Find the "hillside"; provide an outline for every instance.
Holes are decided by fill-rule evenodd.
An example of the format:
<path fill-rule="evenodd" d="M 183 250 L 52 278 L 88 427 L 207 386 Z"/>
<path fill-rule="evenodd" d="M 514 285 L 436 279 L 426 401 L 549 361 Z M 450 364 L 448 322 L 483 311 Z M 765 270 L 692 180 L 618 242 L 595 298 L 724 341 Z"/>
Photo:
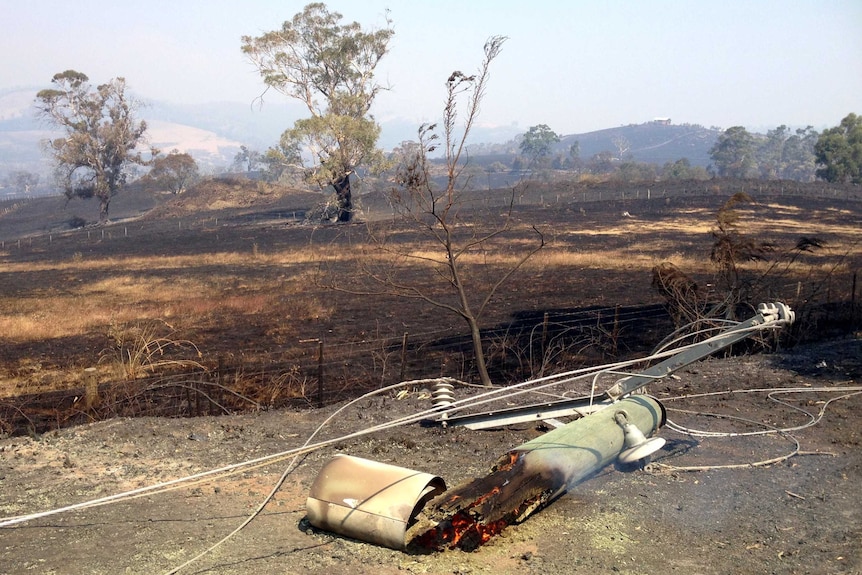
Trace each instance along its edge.
<path fill-rule="evenodd" d="M 698 125 L 687 124 L 677 125 L 654 121 L 641 124 L 635 124 L 580 134 L 563 136 L 556 149 L 565 154 L 575 142 L 579 142 L 581 159 L 586 161 L 596 154 L 606 151 L 612 152 L 618 158 L 621 145 L 624 149 L 622 156 L 625 160 L 627 156 L 638 162 L 661 165 L 684 158 L 688 159 L 692 165 L 706 167 L 711 163 L 709 152 L 721 131 L 714 129 L 708 129 Z"/>
<path fill-rule="evenodd" d="M 659 431 L 666 444 L 646 466 L 607 465 L 522 523 L 511 524 L 475 550 L 392 550 L 310 526 L 305 514 L 310 485 L 337 452 L 439 475 L 451 489 L 488 474 L 496 460 L 551 428 L 540 421 L 478 431 L 456 426 L 388 425 L 431 408 L 428 378 L 446 376 L 473 383 L 463 321 L 439 309 L 384 293 L 368 296 L 327 288 L 329 279 L 360 280 L 380 256 L 366 240 L 364 225 L 300 226 L 285 212 L 309 207 L 319 196 L 288 191 L 277 197 L 259 183 L 219 179 L 180 195 L 151 198 L 165 203 L 133 222 L 30 238 L 0 247 L 0 394 L 0 516 L 7 519 L 84 503 L 83 507 L 3 527 L 2 573 L 165 573 L 226 535 L 274 493 L 266 509 L 228 544 L 205 557 L 188 572 L 221 574 L 282 573 L 398 575 L 404 573 L 654 573 L 856 573 L 860 566 L 858 485 L 862 472 L 859 415 L 860 345 L 854 277 L 862 256 L 858 186 L 717 180 L 651 185 L 652 195 L 637 186 L 525 184 L 508 234 L 476 258 L 471 279 L 493 278 L 544 234 L 545 249 L 508 280 L 484 316 L 482 329 L 497 382 L 541 382 L 526 395 L 502 394 L 491 404 L 484 388 L 458 384 L 454 398 L 480 412 L 585 395 L 617 381 L 621 364 L 603 376 L 588 371 L 551 389 L 545 376 L 647 355 L 674 327 L 650 281 L 653 262 L 672 259 L 703 287 L 714 277 L 708 258 L 715 212 L 734 192 L 757 190 L 757 202 L 740 213 L 744 232 L 786 247 L 808 232 L 826 240 L 825 248 L 784 259 L 754 301 L 783 301 L 798 314 L 779 353 L 713 357 L 681 369 L 649 389 L 666 406 L 670 423 Z M 474 195 L 459 216 L 475 238 L 498 221 L 504 199 L 485 191 Z M 447 296 L 433 269 L 387 265 L 408 280 Z M 298 447 L 322 424 L 316 439 L 329 441 L 285 472 L 285 451 Z M 835 341 L 791 344 L 794 337 L 848 325 L 856 319 Z M 241 462 L 237 475 L 215 474 L 156 490 L 149 487 Z M 115 216 L 143 208 L 144 194 L 118 195 Z M 96 507 L 85 502 L 141 488 L 140 496 Z M 425 247 L 403 231 L 391 239 L 401 247 Z M 0 233 L 15 218 L 0 215 Z M 391 207 L 379 200 L 376 211 L 391 214 Z M 762 277 L 766 261 L 749 271 Z"/>
<path fill-rule="evenodd" d="M 206 174 L 225 169 L 243 144 L 262 151 L 277 141 L 282 131 L 302 115 L 302 111 L 293 103 L 267 101 L 263 104 L 219 102 L 192 106 L 184 106 L 161 102 L 145 102 L 138 115 L 149 123 L 148 143 L 166 152 L 174 149 L 192 154 Z M 693 165 L 706 167 L 710 163 L 709 150 L 720 132 L 695 125 L 677 125 L 650 122 L 564 136 L 556 149 L 565 155 L 576 140 L 580 146 L 580 158 L 585 161 L 602 151 L 611 151 L 617 157 L 621 141 L 629 148 L 622 155 L 640 162 L 661 164 L 687 157 Z M 49 191 L 51 169 L 41 150 L 40 142 L 49 137 L 51 132 L 36 119 L 32 106 L 36 89 L 26 89 L 0 94 L 0 198 L 17 190 L 2 190 L 5 178 L 14 171 L 27 171 L 41 175 L 40 191 Z M 471 160 L 482 166 L 497 161 L 510 162 L 517 147 L 517 127 L 477 127 L 470 138 L 474 142 L 489 142 L 470 146 Z M 406 140 L 415 140 L 417 126 L 401 118 L 391 118 L 382 122 L 381 147 L 391 149 Z M 512 182 L 499 182 L 506 186 Z"/>

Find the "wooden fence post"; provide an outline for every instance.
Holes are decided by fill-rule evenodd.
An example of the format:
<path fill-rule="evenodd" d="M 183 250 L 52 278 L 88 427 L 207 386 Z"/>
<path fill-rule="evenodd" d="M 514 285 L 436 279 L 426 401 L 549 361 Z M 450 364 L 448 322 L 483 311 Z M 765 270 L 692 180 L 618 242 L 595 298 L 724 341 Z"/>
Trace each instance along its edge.
<path fill-rule="evenodd" d="M 323 407 L 324 379 L 324 343 L 322 339 L 318 341 L 318 371 L 317 375 L 318 379 L 317 398 L 317 403 L 318 407 Z"/>
<path fill-rule="evenodd" d="M 547 351 L 547 341 L 549 325 L 549 312 L 544 312 L 541 341 L 542 366 L 544 363 Z"/>
<path fill-rule="evenodd" d="M 98 406 L 100 400 L 98 390 L 98 376 L 96 368 L 92 367 L 84 369 L 83 379 L 84 383 L 84 407 L 87 411 Z"/>
<path fill-rule="evenodd" d="M 408 336 L 408 332 L 405 332 L 402 339 L 401 360 L 400 373 L 400 377 L 399 381 L 401 382 L 405 381 L 406 367 L 406 356 Z"/>
<path fill-rule="evenodd" d="M 224 384 L 225 368 L 225 361 L 223 356 L 219 354 L 218 359 L 218 364 L 217 379 L 218 387 L 213 395 L 217 397 L 220 404 L 221 402 L 221 396 L 223 389 Z M 208 401 L 208 414 L 212 414 L 212 401 Z"/>

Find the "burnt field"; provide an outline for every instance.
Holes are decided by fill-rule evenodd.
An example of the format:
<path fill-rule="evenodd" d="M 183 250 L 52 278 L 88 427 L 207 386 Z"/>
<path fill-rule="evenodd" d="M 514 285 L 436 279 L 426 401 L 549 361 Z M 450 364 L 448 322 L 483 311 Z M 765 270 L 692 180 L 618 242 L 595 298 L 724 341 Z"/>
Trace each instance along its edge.
<path fill-rule="evenodd" d="M 367 223 L 314 227 L 301 222 L 320 196 L 279 190 L 243 181 L 216 181 L 175 198 L 118 197 L 113 225 L 64 231 L 62 222 L 71 217 L 86 219 L 88 206 L 55 199 L 45 219 L 56 227 L 4 239 L 0 297 L 3 347 L 0 351 L 0 424 L 5 433 L 36 432 L 112 416 L 219 414 L 329 404 L 400 380 L 448 376 L 471 382 L 474 377 L 468 331 L 462 319 L 417 299 L 406 300 L 387 293 L 356 295 L 372 265 L 395 266 L 369 251 Z M 589 364 L 644 355 L 675 327 L 665 298 L 651 285 L 653 266 L 670 261 L 696 283 L 703 302 L 722 297 L 716 266 L 709 260 L 718 209 L 736 192 L 750 193 L 755 202 L 738 206 L 740 235 L 775 246 L 764 261 L 739 263 L 748 302 L 785 301 L 800 317 L 782 345 L 850 334 L 859 324 L 854 281 L 862 256 L 858 189 L 809 184 L 712 181 L 649 186 L 529 184 L 510 190 L 472 192 L 463 199 L 466 225 L 481 227 L 513 205 L 513 224 L 502 240 L 468 269 L 471 295 L 478 302 L 515 257 L 534 246 L 538 229 L 546 245 L 496 292 L 481 320 L 490 370 L 497 383 L 505 384 Z M 405 270 L 407 277 L 443 303 L 451 300 L 447 285 L 418 268 Z M 363 198 L 363 220 L 373 222 L 392 217 L 386 199 L 370 194 Z M 26 206 L 3 216 L 3 230 L 34 218 Z M 409 227 L 391 235 L 397 242 L 429 249 Z M 802 237 L 822 242 L 817 250 L 794 250 Z"/>
<path fill-rule="evenodd" d="M 104 228 L 62 229 L 69 216 L 88 218 L 83 205 L 54 205 L 49 227 L 2 236 L 0 279 L 0 521 L 144 488 L 148 491 L 96 507 L 88 505 L 0 527 L 0 573 L 168 573 L 213 545 L 261 509 L 246 527 L 179 573 L 610 573 L 862 573 L 862 507 L 858 502 L 862 354 L 856 274 L 862 260 L 862 218 L 857 188 L 715 181 L 672 186 L 527 186 L 505 193 L 475 193 L 470 199 L 471 226 L 493 221 L 512 198 L 514 223 L 504 242 L 476 259 L 470 279 L 475 297 L 541 233 L 546 245 L 498 291 L 481 323 L 494 384 L 504 385 L 576 368 L 646 355 L 675 328 L 673 308 L 652 284 L 653 266 L 672 261 L 707 302 L 723 297 L 715 267 L 709 260 L 718 209 L 736 192 L 746 191 L 756 202 L 738 207 L 740 234 L 775 245 L 767 259 L 739 264 L 753 303 L 783 300 L 797 312 L 797 320 L 777 338 L 769 337 L 686 367 L 649 390 L 667 408 L 669 423 L 659 433 L 668 441 L 647 466 L 607 465 L 522 522 L 502 526 L 479 547 L 393 550 L 310 526 L 305 500 L 316 475 L 338 452 L 438 475 L 452 488 L 482 476 L 508 451 L 548 432 L 546 423 L 525 423 L 487 430 L 407 424 L 364 435 L 351 435 L 430 408 L 428 393 L 420 382 L 351 400 L 401 381 L 449 376 L 465 383 L 454 390 L 457 400 L 478 395 L 465 323 L 434 308 L 388 295 L 356 295 L 372 265 L 395 266 L 368 249 L 366 223 L 314 227 L 299 223 L 318 197 L 229 182 L 125 208 L 119 199 L 114 223 Z M 319 427 L 316 439 L 331 442 L 287 466 L 288 457 L 269 457 L 302 446 Z M 364 218 L 371 222 L 386 221 L 388 205 L 371 195 L 363 198 Z M 259 458 L 263 462 L 160 488 L 160 483 Z M 444 299 L 446 288 L 427 280 L 427 269 L 402 269 Z M 0 219 L 4 231 L 10 214 L 23 217 L 34 206 L 20 206 Z M 557 395 L 589 393 L 588 381 L 578 389 L 554 389 Z M 799 238 L 817 239 L 818 248 L 798 250 Z M 418 241 L 408 228 L 395 235 L 406 244 Z"/>

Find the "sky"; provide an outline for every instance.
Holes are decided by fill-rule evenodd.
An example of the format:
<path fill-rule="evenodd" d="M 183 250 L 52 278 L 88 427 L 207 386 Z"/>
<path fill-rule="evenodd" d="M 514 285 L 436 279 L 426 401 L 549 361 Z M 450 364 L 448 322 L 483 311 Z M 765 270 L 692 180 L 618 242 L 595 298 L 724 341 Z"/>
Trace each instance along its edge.
<path fill-rule="evenodd" d="M 384 27 L 387 8 L 395 31 L 390 50 L 377 69 L 377 79 L 391 89 L 379 95 L 372 110 L 378 120 L 436 121 L 442 114 L 446 80 L 453 70 L 474 73 L 482 62 L 484 41 L 495 34 L 509 37 L 494 63 L 478 121 L 484 126 L 512 126 L 524 131 L 540 123 L 563 135 L 646 122 L 659 117 L 721 129 L 739 125 L 761 132 L 780 125 L 821 129 L 836 125 L 850 112 L 862 115 L 862 0 L 632 0 L 334 0 L 325 3 L 331 11 L 341 12 L 344 24 L 355 20 L 367 28 Z M 241 38 L 277 29 L 307 4 L 305 0 L 152 0 L 145 2 L 94 0 L 0 0 L 0 94 L 13 88 L 48 87 L 53 74 L 70 68 L 86 73 L 94 85 L 120 75 L 141 99 L 186 104 L 228 101 L 252 103 L 265 89 L 258 73 L 241 52 Z M 270 91 L 263 102 L 287 98 Z"/>

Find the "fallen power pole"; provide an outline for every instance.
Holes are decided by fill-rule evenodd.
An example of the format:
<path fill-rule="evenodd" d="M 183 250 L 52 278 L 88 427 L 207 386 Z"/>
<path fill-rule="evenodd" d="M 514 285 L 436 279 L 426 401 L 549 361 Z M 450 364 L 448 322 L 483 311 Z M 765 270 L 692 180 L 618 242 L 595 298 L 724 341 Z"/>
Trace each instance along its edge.
<path fill-rule="evenodd" d="M 760 304 L 755 316 L 699 343 L 688 345 L 655 365 L 637 374 L 626 374 L 605 392 L 597 396 L 484 413 L 453 416 L 446 411 L 436 422 L 440 425 L 462 425 L 477 429 L 566 415 L 578 418 L 510 451 L 494 464 L 489 474 L 447 491 L 441 489 L 443 481 L 410 470 L 381 470 L 379 478 L 364 472 L 368 484 L 361 489 L 365 495 L 342 492 L 312 501 L 317 511 L 308 517 L 315 526 L 396 548 L 409 548 L 419 553 L 452 547 L 473 551 L 509 525 L 519 523 L 613 461 L 633 464 L 664 446 L 664 439 L 652 437 L 665 422 L 665 409 L 657 399 L 634 393 L 650 383 L 764 329 L 780 328 L 793 322 L 794 314 L 785 304 Z M 404 480 L 391 481 L 393 471 L 396 475 L 419 480 L 406 497 L 398 491 Z M 381 542 L 379 518 L 381 514 L 395 530 L 386 542 Z M 323 472 L 311 490 L 315 493 L 328 493 L 329 480 Z M 368 519 L 358 518 L 367 511 Z"/>
<path fill-rule="evenodd" d="M 641 395 L 619 401 L 611 408 L 595 413 L 553 430 L 510 451 L 497 461 L 490 474 L 444 493 L 429 503 L 413 531 L 411 546 L 421 549 L 459 548 L 470 551 L 476 549 L 508 525 L 521 522 L 535 511 L 547 505 L 575 485 L 617 459 L 627 444 L 626 440 L 633 432 L 637 439 L 628 447 L 636 449 L 644 445 L 644 435 L 657 431 L 665 422 L 664 408 L 659 402 L 646 396 Z M 660 448 L 665 440 L 654 440 L 652 446 Z M 645 432 L 625 428 L 630 425 Z"/>

